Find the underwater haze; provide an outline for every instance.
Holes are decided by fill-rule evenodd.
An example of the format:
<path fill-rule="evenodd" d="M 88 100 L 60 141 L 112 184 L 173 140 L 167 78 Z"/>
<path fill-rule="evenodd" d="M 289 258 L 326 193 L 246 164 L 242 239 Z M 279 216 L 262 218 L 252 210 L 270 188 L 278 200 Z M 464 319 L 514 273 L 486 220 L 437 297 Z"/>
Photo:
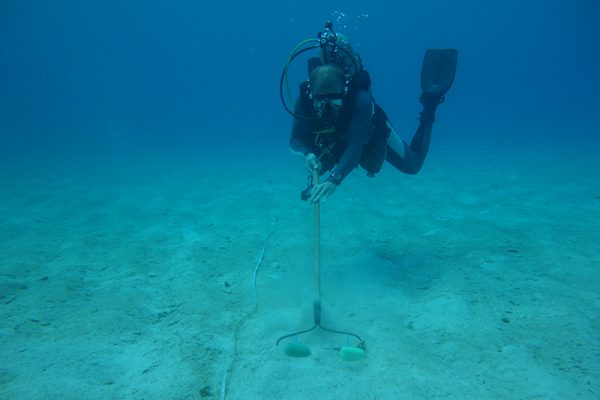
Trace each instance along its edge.
<path fill-rule="evenodd" d="M 375 399 L 600 399 L 600 251 L 600 25 L 600 2 L 589 0 L 258 1 L 126 0 L 77 1 L 2 0 L 0 10 L 0 399 Z M 281 73 L 296 45 L 322 31 L 327 20 L 348 37 L 372 78 L 373 97 L 385 110 L 396 132 L 409 143 L 418 125 L 421 65 L 426 48 L 458 49 L 457 79 L 436 112 L 429 155 L 417 176 L 403 174 L 387 164 L 373 180 L 356 168 L 317 211 L 299 199 L 308 182 L 303 160 L 288 150 L 292 119 L 280 104 Z M 296 354 L 276 339 L 313 325 L 314 282 L 322 282 L 323 325 L 339 332 L 318 329 L 294 337 L 288 344 L 301 346 Z M 294 97 L 306 76 L 307 53 L 290 63 L 289 78 Z M 347 358 L 364 350 L 358 362 Z"/>
<path fill-rule="evenodd" d="M 480 149 L 532 155 L 541 151 L 561 152 L 564 147 L 576 152 L 598 148 L 598 123 L 595 114 L 600 102 L 599 57 L 598 6 L 594 1 L 431 1 L 415 3 L 385 1 L 336 3 L 276 1 L 255 2 L 133 1 L 77 2 L 4 1 L 1 6 L 0 127 L 3 156 L 19 159 L 24 155 L 67 157 L 85 152 L 124 152 L 133 159 L 140 150 L 185 150 L 200 156 L 207 151 L 228 154 L 235 146 L 284 153 L 291 120 L 279 104 L 278 85 L 281 71 L 293 47 L 303 39 L 314 37 L 328 19 L 334 21 L 334 28 L 348 35 L 374 79 L 374 95 L 399 130 L 411 136 L 419 109 L 418 75 L 425 48 L 454 47 L 460 52 L 456 84 L 440 112 L 443 120 L 432 144 L 435 152 L 458 152 L 467 158 Z"/>

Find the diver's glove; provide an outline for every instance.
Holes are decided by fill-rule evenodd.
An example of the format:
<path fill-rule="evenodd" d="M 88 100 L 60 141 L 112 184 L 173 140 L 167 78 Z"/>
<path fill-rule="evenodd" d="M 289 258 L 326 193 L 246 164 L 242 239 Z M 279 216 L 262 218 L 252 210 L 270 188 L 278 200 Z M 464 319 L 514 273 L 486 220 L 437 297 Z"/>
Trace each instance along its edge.
<path fill-rule="evenodd" d="M 317 157 L 314 153 L 307 153 L 305 157 L 305 166 L 306 170 L 311 174 L 313 170 L 317 170 L 317 172 L 320 168 L 320 163 Z"/>
<path fill-rule="evenodd" d="M 337 187 L 337 185 L 328 181 L 323 182 L 313 186 L 310 195 L 308 199 L 309 203 L 316 203 L 320 201 L 325 202 L 333 193 Z"/>
<path fill-rule="evenodd" d="M 419 99 L 419 100 L 423 106 L 423 110 L 421 113 L 421 122 L 429 123 L 433 123 L 435 120 L 435 111 L 438 105 L 443 102 L 444 96 L 438 93 L 423 93 Z"/>

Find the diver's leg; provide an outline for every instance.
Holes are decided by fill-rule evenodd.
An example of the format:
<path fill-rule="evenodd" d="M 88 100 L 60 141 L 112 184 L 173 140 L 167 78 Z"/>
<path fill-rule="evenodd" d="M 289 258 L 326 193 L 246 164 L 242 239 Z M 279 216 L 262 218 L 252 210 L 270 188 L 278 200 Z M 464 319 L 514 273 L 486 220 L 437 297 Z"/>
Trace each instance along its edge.
<path fill-rule="evenodd" d="M 432 126 L 435 120 L 435 111 L 442 97 L 438 95 L 423 95 L 420 100 L 423 105 L 423 110 L 421 114 L 419 126 L 409 145 L 400 138 L 395 131 L 392 130 L 388 143 L 388 150 L 386 160 L 399 170 L 409 174 L 415 174 L 419 172 L 427 155 L 430 146 Z"/>
<path fill-rule="evenodd" d="M 435 117 L 435 111 L 438 105 L 443 101 L 445 93 L 451 88 L 455 76 L 457 60 L 457 51 L 453 49 L 427 49 L 424 59 L 421 74 L 421 84 L 422 94 L 420 100 L 423 106 L 419 126 L 409 146 L 393 133 L 388 142 L 388 150 L 387 160 L 398 169 L 409 174 L 415 174 L 419 172 L 428 153 L 431 137 L 431 132 Z"/>

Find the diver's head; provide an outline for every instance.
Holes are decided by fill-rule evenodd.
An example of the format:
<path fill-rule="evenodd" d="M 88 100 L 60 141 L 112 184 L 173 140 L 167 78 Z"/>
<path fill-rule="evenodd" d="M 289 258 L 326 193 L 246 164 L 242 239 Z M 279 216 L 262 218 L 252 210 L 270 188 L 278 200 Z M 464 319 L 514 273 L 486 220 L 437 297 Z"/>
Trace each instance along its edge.
<path fill-rule="evenodd" d="M 313 106 L 318 112 L 336 111 L 342 108 L 344 104 L 344 100 L 347 86 L 346 77 L 343 71 L 339 66 L 333 65 L 324 65 L 314 68 L 310 75 L 309 81 L 310 93 L 313 102 Z"/>

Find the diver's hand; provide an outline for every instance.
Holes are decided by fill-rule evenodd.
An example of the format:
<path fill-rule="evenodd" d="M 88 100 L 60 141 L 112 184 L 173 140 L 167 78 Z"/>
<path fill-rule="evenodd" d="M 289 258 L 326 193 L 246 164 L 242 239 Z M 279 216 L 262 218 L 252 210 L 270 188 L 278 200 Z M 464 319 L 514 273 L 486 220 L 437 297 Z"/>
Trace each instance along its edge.
<path fill-rule="evenodd" d="M 334 192 L 337 186 L 331 182 L 326 181 L 319 184 L 314 185 L 312 189 L 310 198 L 308 200 L 309 202 L 314 203 L 321 201 L 326 201 L 329 196 Z"/>
<path fill-rule="evenodd" d="M 315 154 L 311 153 L 310 153 L 305 156 L 305 166 L 308 172 L 311 173 L 316 170 L 317 172 L 319 169 L 319 163 L 317 158 Z"/>

